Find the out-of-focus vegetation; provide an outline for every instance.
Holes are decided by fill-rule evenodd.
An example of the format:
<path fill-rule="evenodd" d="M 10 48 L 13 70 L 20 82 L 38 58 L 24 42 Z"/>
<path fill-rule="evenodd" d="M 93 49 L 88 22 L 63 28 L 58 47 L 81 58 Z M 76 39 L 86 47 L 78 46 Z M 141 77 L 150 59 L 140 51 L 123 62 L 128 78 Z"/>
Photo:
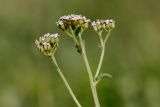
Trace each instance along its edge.
<path fill-rule="evenodd" d="M 56 53 L 58 61 L 63 71 L 77 96 L 84 107 L 93 107 L 94 105 L 90 89 L 86 70 L 82 60 L 77 53 L 71 40 L 62 32 L 56 27 L 55 23 L 60 16 L 74 13 L 84 15 L 92 20 L 99 18 L 103 19 L 112 18 L 116 21 L 116 27 L 108 41 L 104 63 L 102 68 L 102 72 L 107 72 L 113 75 L 113 79 L 105 79 L 99 84 L 98 88 L 99 96 L 102 107 L 159 107 L 160 103 L 160 19 L 160 0 L 123 0 L 119 1 L 115 0 L 41 0 L 0 0 L 0 107 L 76 107 L 66 88 L 60 78 L 54 66 L 50 63 L 49 59 L 38 52 L 34 44 L 34 39 L 48 32 L 52 33 L 59 32 L 61 36 L 60 45 Z M 86 42 L 88 56 L 93 70 L 96 70 L 97 60 L 98 62 L 100 50 L 98 47 L 99 41 L 96 34 L 90 27 L 90 31 L 86 31 L 83 36 L 85 38 Z"/>

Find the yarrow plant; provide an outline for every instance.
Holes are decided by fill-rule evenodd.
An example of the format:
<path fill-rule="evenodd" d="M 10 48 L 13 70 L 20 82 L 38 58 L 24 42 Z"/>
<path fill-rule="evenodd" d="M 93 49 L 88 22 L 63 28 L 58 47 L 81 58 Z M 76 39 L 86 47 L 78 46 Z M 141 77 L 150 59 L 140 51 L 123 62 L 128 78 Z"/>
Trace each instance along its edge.
<path fill-rule="evenodd" d="M 80 53 L 84 61 L 88 75 L 92 93 L 95 105 L 95 107 L 100 107 L 100 105 L 96 87 L 99 82 L 105 77 L 112 77 L 110 74 L 106 73 L 100 73 L 100 69 L 101 69 L 105 53 L 105 47 L 107 40 L 110 35 L 111 31 L 115 28 L 115 21 L 110 19 L 104 20 L 102 20 L 98 19 L 92 22 L 84 16 L 80 15 L 76 15 L 72 14 L 72 15 L 63 16 L 59 18 L 59 19 L 56 23 L 59 29 L 60 29 L 66 33 L 70 38 L 72 38 L 75 44 L 75 48 L 76 48 L 78 53 Z M 49 57 L 57 68 L 57 70 L 60 76 L 68 90 L 75 103 L 77 106 L 78 107 L 82 107 L 82 106 L 77 98 L 73 92 L 70 86 L 62 72 L 61 69 L 60 69 L 55 57 L 55 52 L 58 46 L 59 36 L 56 32 L 56 34 L 50 34 L 48 33 L 36 40 L 35 39 L 35 43 L 39 51 L 43 53 L 44 55 L 49 56 Z M 88 26 L 89 28 L 90 22 L 92 26 L 94 31 L 97 32 L 98 36 L 99 36 L 100 42 L 101 53 L 99 61 L 95 75 L 93 75 L 93 71 L 91 69 L 86 52 L 85 43 L 85 42 L 82 37 L 83 31 L 87 30 Z M 105 34 L 102 32 L 106 32 L 106 35 L 102 35 Z"/>

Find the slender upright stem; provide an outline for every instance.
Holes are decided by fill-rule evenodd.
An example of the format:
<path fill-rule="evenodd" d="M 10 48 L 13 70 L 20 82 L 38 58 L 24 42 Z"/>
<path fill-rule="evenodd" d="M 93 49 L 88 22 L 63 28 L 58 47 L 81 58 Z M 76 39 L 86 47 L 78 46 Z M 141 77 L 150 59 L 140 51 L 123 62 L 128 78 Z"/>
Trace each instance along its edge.
<path fill-rule="evenodd" d="M 103 61 L 105 52 L 105 45 L 103 41 L 102 35 L 100 33 L 99 35 L 100 40 L 101 46 L 100 44 L 101 48 L 101 54 L 98 66 L 96 71 L 95 78 L 98 77 Z"/>
<path fill-rule="evenodd" d="M 94 100 L 95 104 L 95 107 L 100 107 L 100 105 L 97 93 L 96 86 L 96 82 L 95 84 L 94 80 L 91 69 L 89 63 L 88 59 L 86 54 L 85 47 L 84 43 L 82 39 L 81 34 L 77 35 L 79 36 L 79 39 L 82 50 L 82 55 L 86 66 L 89 77 L 90 83 L 91 88 Z"/>
<path fill-rule="evenodd" d="M 73 99 L 77 106 L 78 107 L 82 107 L 78 100 L 77 99 L 70 86 L 62 72 L 59 67 L 54 55 L 53 55 L 50 57 L 53 62 L 57 68 L 57 70 L 60 76 L 68 90 Z"/>
<path fill-rule="evenodd" d="M 107 41 L 109 36 L 110 36 L 111 30 L 108 30 L 110 31 L 106 31 L 108 32 L 104 40 L 104 45 L 105 45 Z"/>
<path fill-rule="evenodd" d="M 108 38 L 110 34 L 110 31 L 109 31 L 106 36 L 103 42 L 102 34 L 100 32 L 99 35 L 101 46 L 101 54 L 100 58 L 96 72 L 94 79 L 95 78 L 97 78 L 100 72 L 100 70 L 102 66 L 103 61 L 105 53 L 105 46 Z"/>

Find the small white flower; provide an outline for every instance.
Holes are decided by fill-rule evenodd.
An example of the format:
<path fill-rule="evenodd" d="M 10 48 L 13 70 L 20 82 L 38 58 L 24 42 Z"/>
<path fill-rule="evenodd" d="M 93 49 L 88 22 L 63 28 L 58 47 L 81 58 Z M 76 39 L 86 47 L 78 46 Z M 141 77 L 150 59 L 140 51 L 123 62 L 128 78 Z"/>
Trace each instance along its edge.
<path fill-rule="evenodd" d="M 56 34 L 50 34 L 50 37 L 55 38 L 57 38 L 59 36 L 57 32 Z"/>
<path fill-rule="evenodd" d="M 45 37 L 49 37 L 51 35 L 48 33 L 43 36 Z"/>

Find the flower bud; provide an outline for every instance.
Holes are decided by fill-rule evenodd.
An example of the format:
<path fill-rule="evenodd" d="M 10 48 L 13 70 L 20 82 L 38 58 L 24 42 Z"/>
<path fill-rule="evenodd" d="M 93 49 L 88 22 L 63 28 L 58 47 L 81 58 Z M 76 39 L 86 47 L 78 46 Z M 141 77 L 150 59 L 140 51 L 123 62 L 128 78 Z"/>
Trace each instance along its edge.
<path fill-rule="evenodd" d="M 97 20 L 92 22 L 92 24 L 94 31 L 99 32 L 100 32 L 104 30 L 108 30 L 106 31 L 111 30 L 115 28 L 115 21 L 113 20 L 101 20 L 97 19 Z"/>
<path fill-rule="evenodd" d="M 38 49 L 39 51 L 40 49 L 40 53 L 41 52 L 45 55 L 46 55 L 50 56 L 54 53 L 58 46 L 59 36 L 58 34 L 48 34 L 50 33 L 46 34 L 43 36 L 38 38 L 40 39 L 36 40 L 35 39 L 35 43 Z"/>
<path fill-rule="evenodd" d="M 115 28 L 115 21 L 113 20 L 105 20 L 104 22 L 106 25 L 106 30 L 111 30 Z"/>
<path fill-rule="evenodd" d="M 65 31 L 66 29 L 64 23 L 62 21 L 58 21 L 57 23 L 56 21 L 57 26 L 62 30 Z"/>
<path fill-rule="evenodd" d="M 83 29 L 87 29 L 89 25 L 89 23 L 84 23 L 82 27 Z"/>

